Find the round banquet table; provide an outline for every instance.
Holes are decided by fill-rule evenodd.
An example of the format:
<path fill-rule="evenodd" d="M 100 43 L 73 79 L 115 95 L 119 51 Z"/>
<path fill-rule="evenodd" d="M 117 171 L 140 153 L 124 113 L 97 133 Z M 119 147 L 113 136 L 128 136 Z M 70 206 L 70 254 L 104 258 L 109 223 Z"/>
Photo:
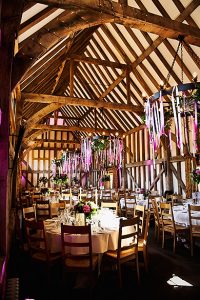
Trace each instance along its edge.
<path fill-rule="evenodd" d="M 189 217 L 188 204 L 192 204 L 195 205 L 192 203 L 192 199 L 189 199 L 184 202 L 184 205 L 177 205 L 173 207 L 173 209 L 174 219 L 177 224 L 180 224 L 185 226 L 189 226 Z M 195 225 L 200 225 L 200 222 L 197 220 Z M 198 212 L 194 213 L 198 216 L 200 215 L 200 213 Z M 200 203 L 197 203 L 197 205 L 200 205 Z"/>
<path fill-rule="evenodd" d="M 96 253 L 100 254 L 105 252 L 109 250 L 116 250 L 118 246 L 118 231 L 119 233 L 118 227 L 116 228 L 108 228 L 92 230 L 92 244 L 93 252 Z M 61 252 L 62 248 L 61 239 L 61 227 L 57 220 L 50 219 L 45 221 L 46 234 L 47 238 L 47 243 L 50 250 L 50 252 L 54 253 L 57 252 Z M 74 239 L 74 243 L 75 242 L 83 241 L 84 237 L 84 235 L 70 235 L 72 236 L 66 238 Z M 69 248 L 69 252 L 73 254 L 82 254 L 81 249 L 76 247 Z M 127 228 L 127 230 L 131 230 L 129 229 Z M 120 219 L 119 217 L 118 220 Z"/>

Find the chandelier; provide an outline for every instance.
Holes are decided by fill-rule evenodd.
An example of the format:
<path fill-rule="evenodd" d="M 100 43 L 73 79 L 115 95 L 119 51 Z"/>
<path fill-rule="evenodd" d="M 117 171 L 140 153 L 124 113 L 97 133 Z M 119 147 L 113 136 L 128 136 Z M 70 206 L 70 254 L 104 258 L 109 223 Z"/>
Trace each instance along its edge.
<path fill-rule="evenodd" d="M 193 73 L 193 82 L 183 84 L 183 48 L 182 50 L 183 42 L 183 37 L 179 37 L 179 44 L 170 70 L 165 83 L 161 82 L 160 86 L 160 90 L 150 97 L 143 96 L 145 102 L 144 106 L 145 116 L 145 123 L 149 132 L 150 143 L 152 151 L 152 157 L 154 158 L 160 145 L 161 137 L 168 135 L 169 139 L 169 146 L 171 151 L 172 149 L 171 126 L 173 121 L 177 145 L 180 150 L 180 154 L 184 155 L 183 143 L 185 143 L 188 153 L 195 155 L 195 153 L 199 151 L 198 138 L 198 132 L 200 116 L 200 82 L 197 82 L 197 75 Z M 171 87 L 167 87 L 168 82 L 180 47 L 181 51 L 181 55 L 182 77 L 181 84 Z M 169 99 L 167 101 L 163 100 L 165 96 Z M 189 136 L 189 131 L 192 134 Z"/>

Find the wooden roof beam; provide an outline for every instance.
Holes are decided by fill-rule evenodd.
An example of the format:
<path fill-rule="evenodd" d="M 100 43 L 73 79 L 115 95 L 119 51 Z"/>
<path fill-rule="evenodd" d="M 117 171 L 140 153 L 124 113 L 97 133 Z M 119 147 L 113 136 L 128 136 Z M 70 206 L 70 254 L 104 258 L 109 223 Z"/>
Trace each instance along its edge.
<path fill-rule="evenodd" d="M 104 13 L 113 15 L 113 21 L 118 22 L 126 26 L 128 25 L 138 29 L 146 32 L 150 32 L 166 38 L 170 38 L 177 39 L 179 35 L 185 36 L 185 40 L 189 43 L 200 47 L 200 33 L 199 29 L 177 21 L 159 15 L 144 11 L 140 9 L 129 6 L 123 6 L 119 3 L 112 1 L 112 9 L 109 1 L 105 2 L 103 6 L 100 6 L 99 0 L 85 0 L 81 1 L 73 0 L 40 0 L 37 2 L 49 5 L 65 9 L 74 6 L 74 9 L 78 7 L 80 10 L 80 7 L 90 9 L 88 10 L 100 11 Z M 194 3 L 190 6 L 190 14 L 194 11 L 199 4 L 199 0 L 193 0 Z"/>
<path fill-rule="evenodd" d="M 103 134 L 104 133 L 105 135 L 114 134 L 117 132 L 121 135 L 124 133 L 122 130 L 114 129 L 96 128 L 96 130 L 93 128 L 89 127 L 71 126 L 65 127 L 67 126 L 59 125 L 49 125 L 41 124 L 37 124 L 35 125 L 34 125 L 33 129 L 41 130 L 64 131 L 79 131 L 91 133 L 99 133 Z"/>
<path fill-rule="evenodd" d="M 82 106 L 98 108 L 102 108 L 106 109 L 115 110 L 130 111 L 138 113 L 142 113 L 145 111 L 144 110 L 143 106 L 130 105 L 118 103 L 109 102 L 101 101 L 96 101 L 89 99 L 84 99 L 76 97 L 58 96 L 42 94 L 26 93 L 22 93 L 22 98 L 24 98 L 26 102 L 45 103 L 49 104 L 53 104 L 53 103 L 61 106 L 63 105 Z"/>

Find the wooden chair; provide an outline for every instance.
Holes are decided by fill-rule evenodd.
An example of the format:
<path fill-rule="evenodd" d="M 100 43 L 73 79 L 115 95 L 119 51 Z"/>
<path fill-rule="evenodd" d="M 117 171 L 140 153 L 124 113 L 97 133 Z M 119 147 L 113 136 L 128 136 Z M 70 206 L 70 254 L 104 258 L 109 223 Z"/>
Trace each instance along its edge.
<path fill-rule="evenodd" d="M 172 203 L 167 203 L 161 202 L 160 205 L 160 210 L 162 226 L 161 228 L 162 232 L 162 248 L 164 248 L 165 238 L 165 233 L 167 233 L 171 235 L 169 236 L 173 236 L 173 252 L 175 255 L 176 249 L 176 243 L 179 235 L 182 235 L 189 236 L 189 227 L 183 226 L 175 223 L 174 218 L 172 206 Z"/>
<path fill-rule="evenodd" d="M 33 193 L 32 196 L 32 203 L 36 203 L 35 202 L 42 199 L 42 194 L 40 193 Z"/>
<path fill-rule="evenodd" d="M 32 201 L 31 197 L 29 196 L 31 195 L 24 195 L 26 194 L 22 195 L 19 197 L 19 203 L 22 208 L 25 207 L 29 207 L 31 205 Z"/>
<path fill-rule="evenodd" d="M 60 208 L 64 210 L 65 208 L 70 207 L 70 201 L 72 201 L 68 199 L 68 200 L 59 199 L 60 207 Z"/>
<path fill-rule="evenodd" d="M 154 238 L 158 240 L 159 241 L 161 233 L 162 222 L 160 213 L 160 209 L 157 201 L 155 200 L 157 199 L 152 199 L 152 205 L 154 216 Z"/>
<path fill-rule="evenodd" d="M 138 242 L 138 252 L 143 254 L 144 265 L 145 267 L 146 272 L 148 272 L 148 236 L 149 232 L 150 218 L 150 214 L 151 216 L 150 210 L 147 210 L 146 212 L 145 221 L 144 232 L 143 236 L 140 236 Z"/>
<path fill-rule="evenodd" d="M 128 218 L 130 218 L 134 216 L 135 210 L 135 206 L 137 205 L 136 201 L 136 197 L 134 194 L 133 196 L 125 195 L 125 216 Z"/>
<path fill-rule="evenodd" d="M 101 199 L 101 201 L 113 201 L 112 192 L 111 190 L 102 190 Z"/>
<path fill-rule="evenodd" d="M 77 273 L 82 272 L 90 275 L 91 280 L 93 283 L 95 271 L 98 276 L 98 254 L 94 254 L 92 248 L 91 224 L 83 226 L 63 225 L 65 224 L 61 223 L 61 230 L 62 250 L 63 272 L 69 272 Z M 76 252 L 72 253 L 72 248 Z"/>
<path fill-rule="evenodd" d="M 179 205 L 183 203 L 183 196 L 180 194 L 173 194 L 172 196 L 171 194 L 172 204 L 173 205 Z"/>
<path fill-rule="evenodd" d="M 189 217 L 190 235 L 190 246 L 191 256 L 193 256 L 194 252 L 194 244 L 195 238 L 200 237 L 200 206 L 196 205 L 190 205 L 189 203 L 188 207 Z"/>
<path fill-rule="evenodd" d="M 44 220 L 52 217 L 51 216 L 50 204 L 49 200 L 37 200 L 36 203 L 36 215 L 37 221 Z"/>
<path fill-rule="evenodd" d="M 121 268 L 122 264 L 126 263 L 130 261 L 135 261 L 136 265 L 138 284 L 140 281 L 139 265 L 138 258 L 138 235 L 139 231 L 138 222 L 138 217 L 133 217 L 135 218 L 127 219 L 120 219 L 119 228 L 118 244 L 118 248 L 114 251 L 115 250 L 110 250 L 104 253 L 103 256 L 103 264 L 107 264 L 110 263 L 115 265 L 117 269 L 118 278 L 119 282 L 119 286 L 122 287 L 122 272 Z"/>
<path fill-rule="evenodd" d="M 26 237 L 28 245 L 28 249 L 31 259 L 35 261 L 41 262 L 46 264 L 48 274 L 49 276 L 50 267 L 61 259 L 61 253 L 52 253 L 49 251 L 47 242 L 45 229 L 43 221 L 38 222 L 34 220 L 31 220 L 25 219 L 25 220 Z"/>
<path fill-rule="evenodd" d="M 139 219 L 139 236 L 143 237 L 144 233 L 144 226 L 145 222 L 144 224 L 145 218 L 145 206 L 143 205 L 139 205 L 137 204 L 134 209 L 134 216 L 137 216 Z"/>
<path fill-rule="evenodd" d="M 62 203 L 58 202 L 53 202 L 51 203 L 50 204 L 50 216 L 51 218 L 56 217 L 60 214 L 59 213 L 65 209 L 65 207 Z"/>
<path fill-rule="evenodd" d="M 32 220 L 36 220 L 36 215 L 35 206 L 32 206 L 28 207 L 23 207 L 22 212 L 23 217 L 24 221 L 26 219 Z"/>
<path fill-rule="evenodd" d="M 106 201 L 101 201 L 101 208 L 107 208 L 112 209 L 115 214 L 118 215 L 119 211 L 118 207 L 118 203 L 117 201 L 113 201 L 107 202 L 109 201 L 104 202 Z"/>

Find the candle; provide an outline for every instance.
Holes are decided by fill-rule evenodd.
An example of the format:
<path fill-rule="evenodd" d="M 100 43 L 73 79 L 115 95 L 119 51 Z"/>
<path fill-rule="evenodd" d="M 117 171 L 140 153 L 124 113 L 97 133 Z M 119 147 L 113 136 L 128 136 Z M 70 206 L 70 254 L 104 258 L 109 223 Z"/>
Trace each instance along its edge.
<path fill-rule="evenodd" d="M 97 200 L 98 196 L 97 193 L 97 189 L 95 189 L 95 202 L 97 206 L 97 202 L 98 198 Z"/>

